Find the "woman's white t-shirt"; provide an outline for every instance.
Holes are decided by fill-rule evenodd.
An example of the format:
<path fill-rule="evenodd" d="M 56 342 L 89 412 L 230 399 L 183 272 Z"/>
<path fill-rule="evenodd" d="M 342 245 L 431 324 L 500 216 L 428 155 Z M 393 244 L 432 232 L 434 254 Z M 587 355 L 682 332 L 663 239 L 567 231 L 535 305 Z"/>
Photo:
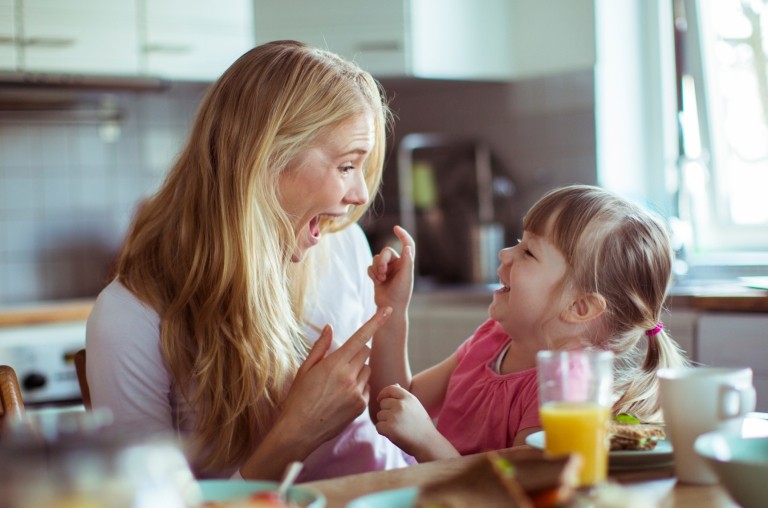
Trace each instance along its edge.
<path fill-rule="evenodd" d="M 87 323 L 87 374 L 93 407 L 107 406 L 112 410 L 115 422 L 125 431 L 141 436 L 179 431 L 182 435 L 192 431 L 195 414 L 175 392 L 172 378 L 163 361 L 159 345 L 159 318 L 156 312 L 137 298 L 118 281 L 112 281 L 99 295 Z M 308 339 L 313 343 L 319 334 L 315 329 L 331 322 L 334 329 L 334 349 L 355 332 L 375 311 L 372 283 L 366 274 L 372 258 L 369 246 L 360 227 L 355 224 L 324 239 L 329 245 L 330 256 L 317 283 L 317 296 L 306 312 L 310 326 L 306 328 Z M 305 459 L 303 471 L 297 481 L 309 481 L 357 473 L 406 466 L 414 461 L 377 432 L 366 410 L 362 412 L 346 429 L 335 438 L 324 443 Z M 236 469 L 199 473 L 206 477 L 228 477 L 236 473 Z"/>

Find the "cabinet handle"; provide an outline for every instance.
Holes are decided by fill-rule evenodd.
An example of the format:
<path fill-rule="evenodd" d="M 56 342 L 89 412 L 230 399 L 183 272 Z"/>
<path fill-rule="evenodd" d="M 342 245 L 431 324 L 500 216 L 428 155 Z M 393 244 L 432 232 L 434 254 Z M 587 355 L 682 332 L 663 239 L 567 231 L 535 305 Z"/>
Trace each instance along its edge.
<path fill-rule="evenodd" d="M 41 37 L 32 37 L 32 38 L 21 39 L 21 45 L 29 47 L 31 46 L 46 47 L 63 47 L 75 45 L 76 40 L 72 38 Z"/>
<path fill-rule="evenodd" d="M 370 41 L 368 42 L 362 42 L 356 45 L 356 50 L 360 52 L 397 52 L 401 50 L 401 44 L 397 41 Z"/>
<path fill-rule="evenodd" d="M 144 46 L 144 52 L 149 53 L 174 53 L 176 54 L 189 53 L 193 50 L 192 46 L 180 44 L 149 44 Z"/>

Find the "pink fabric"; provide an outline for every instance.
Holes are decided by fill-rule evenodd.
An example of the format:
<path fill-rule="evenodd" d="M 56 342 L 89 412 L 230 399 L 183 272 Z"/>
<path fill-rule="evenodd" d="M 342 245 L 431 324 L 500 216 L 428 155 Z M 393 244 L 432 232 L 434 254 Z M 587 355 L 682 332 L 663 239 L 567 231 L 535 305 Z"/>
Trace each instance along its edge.
<path fill-rule="evenodd" d="M 437 428 L 454 446 L 463 455 L 512 446 L 514 438 L 520 430 L 539 426 L 537 377 L 535 368 L 500 376 L 494 369 L 494 361 L 509 342 L 509 337 L 497 322 L 489 320 L 478 328 L 474 335 L 462 344 L 457 351 L 458 364 L 450 379 L 444 405 L 438 417 Z"/>

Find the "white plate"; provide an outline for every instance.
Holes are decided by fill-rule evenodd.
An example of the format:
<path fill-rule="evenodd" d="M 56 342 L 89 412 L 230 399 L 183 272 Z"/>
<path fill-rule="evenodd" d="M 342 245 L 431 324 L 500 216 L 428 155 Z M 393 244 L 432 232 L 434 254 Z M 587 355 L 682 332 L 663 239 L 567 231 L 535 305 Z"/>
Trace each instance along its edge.
<path fill-rule="evenodd" d="M 634 469 L 666 466 L 673 464 L 673 458 L 672 447 L 668 440 L 660 440 L 653 450 L 645 451 L 611 451 L 609 454 L 609 469 L 615 470 L 620 469 Z M 545 434 L 543 430 L 532 434 L 526 438 L 526 442 L 529 446 L 543 450 L 545 447 Z"/>
<path fill-rule="evenodd" d="M 247 498 L 250 494 L 267 491 L 276 491 L 279 486 L 278 482 L 238 480 L 202 480 L 197 483 L 202 491 L 202 502 L 218 501 L 222 502 L 231 501 Z M 288 495 L 289 500 L 301 507 L 312 508 L 323 508 L 326 503 L 324 496 L 320 493 L 310 488 L 299 486 L 290 487 Z"/>
<path fill-rule="evenodd" d="M 347 508 L 411 508 L 416 500 L 418 493 L 418 487 L 403 488 L 378 492 L 359 497 L 351 501 L 347 504 Z"/>

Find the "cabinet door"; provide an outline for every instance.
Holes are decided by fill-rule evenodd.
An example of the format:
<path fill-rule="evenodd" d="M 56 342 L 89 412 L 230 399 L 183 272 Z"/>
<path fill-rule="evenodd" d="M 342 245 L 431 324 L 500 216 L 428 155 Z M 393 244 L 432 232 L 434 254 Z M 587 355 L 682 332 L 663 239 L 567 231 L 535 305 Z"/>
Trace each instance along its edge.
<path fill-rule="evenodd" d="M 134 75 L 138 73 L 139 54 L 136 0 L 22 0 L 22 45 L 21 66 L 28 71 L 53 72 L 70 72 L 88 74 L 125 74 Z"/>
<path fill-rule="evenodd" d="M 664 328 L 686 353 L 691 360 L 697 360 L 698 351 L 696 351 L 695 342 L 696 324 L 698 316 L 696 311 L 687 309 L 673 307 L 670 311 L 665 311 L 662 315 L 662 320 Z"/>
<path fill-rule="evenodd" d="M 295 39 L 319 48 L 327 49 L 356 62 L 363 68 L 375 75 L 407 75 L 410 68 L 409 48 L 406 32 L 407 19 L 406 6 L 411 2 L 403 0 L 336 0 L 332 2 L 323 2 L 315 0 L 254 0 L 254 31 L 257 44 L 283 39 Z"/>
<path fill-rule="evenodd" d="M 475 295 L 465 298 L 460 294 L 451 295 L 447 298 L 436 295 L 414 293 L 409 310 L 409 320 L 410 324 L 408 349 L 411 368 L 414 374 L 443 361 L 455 352 L 458 346 L 473 334 L 478 327 L 488 319 L 488 309 L 491 299 L 490 295 Z"/>
<path fill-rule="evenodd" d="M 205 0 L 144 0 L 145 10 L 146 38 L 144 45 L 144 72 L 150 75 L 183 80 L 210 81 L 217 79 L 236 59 L 253 46 L 253 22 L 251 0 L 220 0 L 216 2 Z"/>
<path fill-rule="evenodd" d="M 16 70 L 17 66 L 16 57 L 16 37 L 15 14 L 15 0 L 0 0 L 0 71 L 11 71 Z"/>
<path fill-rule="evenodd" d="M 376 76 L 412 76 L 425 78 L 499 80 L 553 74 L 591 67 L 595 62 L 594 0 L 472 0 L 335 0 L 331 2 L 312 0 L 254 0 L 256 43 L 285 38 L 297 39 L 319 47 L 329 49 L 357 62 Z"/>
<path fill-rule="evenodd" d="M 706 312 L 700 315 L 698 326 L 698 359 L 703 365 L 733 367 L 751 367 L 753 371 L 754 383 L 757 393 L 757 411 L 768 411 L 768 315 Z"/>

